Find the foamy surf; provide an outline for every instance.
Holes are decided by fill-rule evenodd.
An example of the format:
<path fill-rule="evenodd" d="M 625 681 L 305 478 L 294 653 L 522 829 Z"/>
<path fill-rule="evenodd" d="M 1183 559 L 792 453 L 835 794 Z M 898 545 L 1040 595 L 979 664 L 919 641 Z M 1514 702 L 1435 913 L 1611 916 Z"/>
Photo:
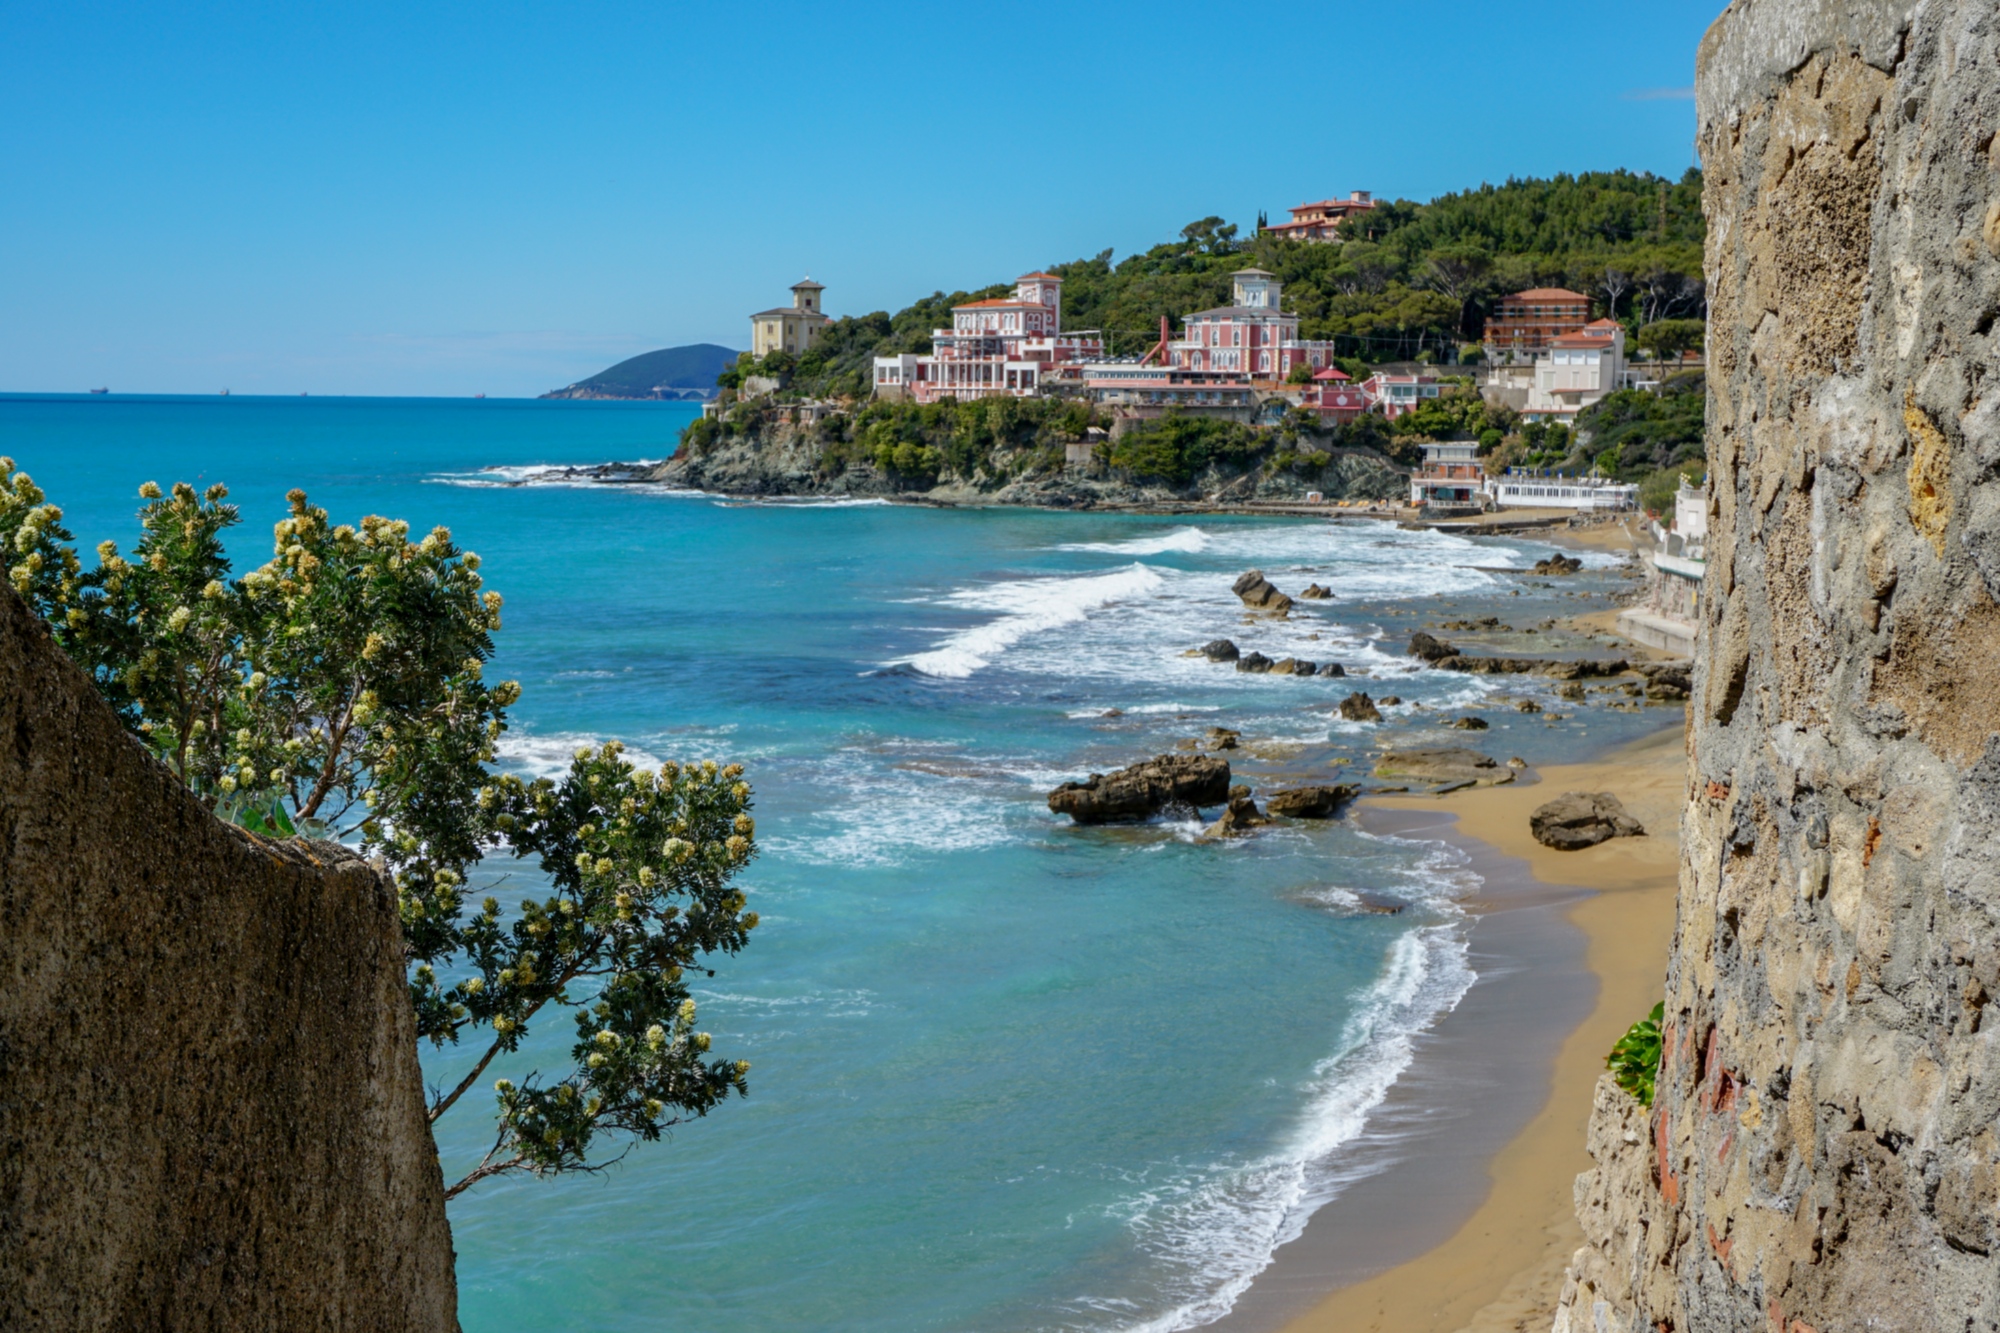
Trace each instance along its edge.
<path fill-rule="evenodd" d="M 1199 527 L 1188 526 L 1175 529 L 1171 532 L 1161 536 L 1138 538 L 1117 542 L 1062 543 L 1052 549 L 1067 551 L 1093 552 L 1137 556 L 1173 553 L 1193 553 L 1207 550 L 1210 544 L 1210 537 Z"/>
<path fill-rule="evenodd" d="M 1301 1235 L 1310 1216 L 1353 1178 L 1339 1175 L 1340 1150 L 1363 1135 L 1370 1118 L 1415 1059 L 1415 1037 L 1455 1008 L 1474 983 L 1466 918 L 1455 903 L 1480 883 L 1456 848 L 1436 843 L 1403 889 L 1443 919 L 1397 938 L 1376 980 L 1357 998 L 1334 1051 L 1313 1070 L 1295 1130 L 1278 1150 L 1254 1161 L 1219 1163 L 1141 1191 L 1118 1206 L 1139 1247 L 1158 1264 L 1158 1290 L 1176 1305 L 1160 1314 L 1134 1321 L 1125 1300 L 1076 1302 L 1096 1316 L 1089 1326 L 1126 1333 L 1181 1333 L 1224 1317 L 1283 1246 Z M 1328 909 L 1346 910 L 1344 890 Z"/>
<path fill-rule="evenodd" d="M 1085 620 L 1092 612 L 1122 600 L 1142 597 L 1162 586 L 1160 574 L 1136 562 L 1125 569 L 1106 574 L 1075 577 L 1055 577 L 1010 581 L 956 591 L 945 599 L 947 605 L 965 609 L 1003 612 L 996 620 L 952 634 L 930 650 L 884 666 L 908 665 L 926 675 L 947 679 L 968 677 L 1027 637 Z"/>

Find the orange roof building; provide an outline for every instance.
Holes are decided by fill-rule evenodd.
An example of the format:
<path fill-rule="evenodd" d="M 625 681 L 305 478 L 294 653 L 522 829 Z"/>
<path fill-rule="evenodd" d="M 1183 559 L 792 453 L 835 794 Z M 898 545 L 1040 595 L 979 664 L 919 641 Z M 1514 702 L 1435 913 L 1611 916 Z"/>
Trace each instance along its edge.
<path fill-rule="evenodd" d="M 1353 191 L 1347 199 L 1328 199 L 1300 204 L 1289 209 L 1291 220 L 1285 223 L 1267 225 L 1262 230 L 1277 236 L 1310 241 L 1339 241 L 1338 225 L 1349 217 L 1372 210 L 1377 206 L 1369 191 Z"/>
<path fill-rule="evenodd" d="M 945 397 L 1032 396 L 1054 366 L 1102 357 L 1102 339 L 1093 331 L 1075 335 L 1062 334 L 1060 304 L 1062 278 L 1039 270 L 1016 279 L 1014 296 L 984 299 L 952 307 L 952 328 L 932 330 L 933 352 L 923 357 L 876 357 L 876 392 L 885 396 L 898 395 L 929 403 Z"/>
<path fill-rule="evenodd" d="M 1590 321 L 1590 297 L 1560 288 L 1535 288 L 1502 298 L 1487 321 L 1484 341 L 1491 355 L 1514 350 L 1531 354 L 1549 347 L 1556 338 L 1583 330 Z"/>

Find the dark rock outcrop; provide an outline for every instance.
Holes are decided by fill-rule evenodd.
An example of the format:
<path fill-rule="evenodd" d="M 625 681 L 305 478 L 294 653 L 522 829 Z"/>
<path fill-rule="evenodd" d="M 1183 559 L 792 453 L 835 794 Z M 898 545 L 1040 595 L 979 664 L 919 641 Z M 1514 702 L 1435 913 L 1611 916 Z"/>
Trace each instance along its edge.
<path fill-rule="evenodd" d="M 1618 676 L 1632 669 L 1625 659 L 1589 659 L 1519 658 L 1464 654 L 1450 644 L 1421 631 L 1413 634 L 1408 653 L 1438 669 L 1478 675 L 1514 674 L 1534 674 L 1562 680 Z"/>
<path fill-rule="evenodd" d="M 1331 662 L 1320 665 L 1318 672 L 1321 677 L 1342 678 L 1348 674 L 1340 663 Z"/>
<path fill-rule="evenodd" d="M 1086 782 L 1067 782 L 1048 795 L 1048 806 L 1055 813 L 1069 815 L 1076 823 L 1085 824 L 1140 820 L 1156 815 L 1171 804 L 1197 808 L 1222 804 L 1229 798 L 1230 767 L 1227 761 L 1206 755 L 1163 755 L 1108 774 L 1091 774 Z"/>
<path fill-rule="evenodd" d="M 1293 604 L 1292 599 L 1273 586 L 1259 570 L 1250 570 L 1239 576 L 1232 585 L 1232 592 L 1237 595 L 1245 607 L 1255 612 L 1284 618 L 1288 616 Z"/>
<path fill-rule="evenodd" d="M 1206 644 L 1198 651 L 1211 662 L 1233 662 L 1239 659 L 1240 654 L 1236 645 L 1228 639 L 1218 639 Z"/>
<path fill-rule="evenodd" d="M 1321 600 L 1332 598 L 1333 594 L 1331 590 L 1320 585 L 1315 582 L 1308 585 L 1300 594 L 1300 599 Z"/>
<path fill-rule="evenodd" d="M 1532 835 L 1544 845 L 1560 850 L 1576 850 L 1593 846 L 1616 837 L 1642 836 L 1645 831 L 1638 821 L 1627 814 L 1617 796 L 1607 793 L 1568 792 L 1536 808 L 1529 817 Z"/>
<path fill-rule="evenodd" d="M 1260 652 L 1251 651 L 1238 657 L 1235 661 L 1236 669 L 1241 672 L 1268 673 L 1273 669 L 1273 661 Z"/>
<path fill-rule="evenodd" d="M 1339 715 L 1345 720 L 1359 722 L 1381 722 L 1382 715 L 1374 702 L 1366 692 L 1357 692 L 1344 697 L 1339 704 Z"/>
<path fill-rule="evenodd" d="M 1481 731 L 1489 729 L 1489 724 L 1484 718 L 1474 715 L 1466 715 L 1454 719 L 1447 724 L 1450 728 L 1471 731 Z"/>
<path fill-rule="evenodd" d="M 1580 572 L 1583 568 L 1583 562 L 1578 558 L 1557 553 L 1537 562 L 1529 572 L 1541 576 L 1563 576 Z"/>
<path fill-rule="evenodd" d="M 1408 655 L 1427 662 L 1435 662 L 1442 659 L 1456 656 L 1458 651 L 1454 646 L 1423 631 L 1418 631 L 1413 634 L 1408 651 Z"/>
<path fill-rule="evenodd" d="M 1578 1186 L 1585 1235 L 1554 1326 L 1560 1330 L 1992 1331 L 2000 1326 L 2000 732 L 2000 401 L 1993 372 L 2000 340 L 2000 220 L 1994 134 L 2000 123 L 2000 14 L 1990 0 L 1736 0 L 1703 40 L 1695 84 L 1707 227 L 1708 561 L 1688 710 L 1690 765 L 1681 821 L 1680 882 L 1654 1105 L 1601 1098 L 1591 1135 L 1598 1166 Z"/>
<path fill-rule="evenodd" d="M 380 874 L 334 843 L 266 842 L 217 821 L 127 732 L 12 589 L 0 584 L 0 845 L 0 1169 L 0 1329 L 430 1332 L 457 1328 L 453 1255 L 439 1164 L 429 1131 L 395 893 Z"/>
<path fill-rule="evenodd" d="M 1295 787 L 1274 792 L 1267 800 L 1266 807 L 1269 813 L 1293 818 L 1320 819 L 1333 817 L 1358 795 L 1359 788 L 1350 784 L 1335 784 Z"/>

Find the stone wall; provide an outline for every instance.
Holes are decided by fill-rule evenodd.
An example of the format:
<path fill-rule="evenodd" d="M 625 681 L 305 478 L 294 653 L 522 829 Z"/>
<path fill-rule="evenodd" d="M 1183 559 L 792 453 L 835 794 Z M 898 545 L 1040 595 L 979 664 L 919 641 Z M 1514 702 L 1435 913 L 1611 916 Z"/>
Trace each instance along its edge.
<path fill-rule="evenodd" d="M 1591 1246 L 1579 1255 L 1558 1327 L 1576 1330 L 1994 1330 L 2000 1322 L 2000 1014 L 1986 1016 L 2000 990 L 2000 338 L 2000 9 L 1989 0 L 1738 0 L 1714 25 L 1699 54 L 1698 110 L 1709 222 L 1711 532 L 1695 695 L 1677 935 L 1666 984 L 1666 1053 L 1642 1171 L 1613 1128 L 1639 1109 L 1614 1091 L 1592 1136 L 1601 1166 L 1578 1184 Z"/>
<path fill-rule="evenodd" d="M 438 1163 L 429 1137 L 393 892 L 370 867 L 330 844 L 266 844 L 214 820 L 125 730 L 11 589 L 0 584 L 0 1164 L 0 1329 L 35 1330 L 399 1331 L 456 1329 L 453 1257 Z"/>

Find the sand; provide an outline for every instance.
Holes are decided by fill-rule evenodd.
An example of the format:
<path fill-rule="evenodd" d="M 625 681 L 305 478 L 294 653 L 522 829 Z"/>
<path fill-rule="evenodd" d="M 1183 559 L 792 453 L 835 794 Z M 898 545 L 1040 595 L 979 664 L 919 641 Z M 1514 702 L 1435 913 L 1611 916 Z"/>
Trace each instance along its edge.
<path fill-rule="evenodd" d="M 1483 1195 L 1467 1221 L 1421 1256 L 1335 1292 L 1285 1326 L 1288 1333 L 1500 1333 L 1542 1333 L 1549 1325 L 1564 1266 L 1581 1239 L 1572 1214 L 1573 1178 L 1591 1165 L 1583 1146 L 1593 1088 L 1611 1044 L 1659 999 L 1674 919 L 1678 820 L 1686 783 L 1682 732 L 1676 728 L 1590 763 L 1545 768 L 1536 784 L 1472 790 L 1443 797 L 1381 797 L 1370 803 L 1389 810 L 1451 812 L 1459 834 L 1523 862 L 1548 887 L 1581 886 L 1596 891 L 1567 905 L 1566 916 L 1586 937 L 1586 959 L 1599 984 L 1587 1017 L 1559 1043 L 1545 1100 L 1520 1132 L 1490 1159 Z M 1648 837 L 1615 840 L 1580 852 L 1555 852 L 1532 841 L 1527 816 L 1541 802 L 1569 790 L 1613 792 L 1648 829 Z"/>

